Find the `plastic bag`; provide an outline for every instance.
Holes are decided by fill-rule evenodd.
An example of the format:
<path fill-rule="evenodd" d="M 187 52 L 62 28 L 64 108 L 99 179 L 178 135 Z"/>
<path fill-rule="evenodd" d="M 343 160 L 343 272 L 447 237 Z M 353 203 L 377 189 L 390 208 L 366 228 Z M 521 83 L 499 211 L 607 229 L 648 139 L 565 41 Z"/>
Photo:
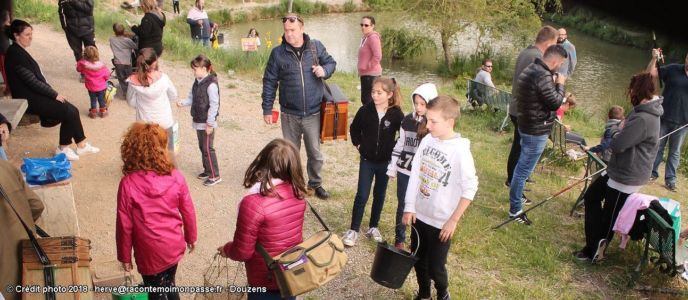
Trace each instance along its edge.
<path fill-rule="evenodd" d="M 25 174 L 27 183 L 34 185 L 43 185 L 58 182 L 68 179 L 72 176 L 70 172 L 71 164 L 64 153 L 60 153 L 51 158 L 23 158 L 24 163 L 21 167 L 22 172 Z"/>
<path fill-rule="evenodd" d="M 117 92 L 117 89 L 112 81 L 107 81 L 107 88 L 104 97 L 105 103 L 107 108 L 108 106 L 108 109 L 110 105 L 112 101 Z"/>

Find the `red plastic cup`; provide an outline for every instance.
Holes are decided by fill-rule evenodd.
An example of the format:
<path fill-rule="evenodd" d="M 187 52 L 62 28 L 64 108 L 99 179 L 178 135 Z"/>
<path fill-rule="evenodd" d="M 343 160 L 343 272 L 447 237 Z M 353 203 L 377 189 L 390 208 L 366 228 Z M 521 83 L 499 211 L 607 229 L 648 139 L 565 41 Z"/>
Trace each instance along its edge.
<path fill-rule="evenodd" d="M 275 110 L 273 110 L 272 113 L 272 123 L 277 123 L 277 120 L 278 122 L 280 112 Z"/>

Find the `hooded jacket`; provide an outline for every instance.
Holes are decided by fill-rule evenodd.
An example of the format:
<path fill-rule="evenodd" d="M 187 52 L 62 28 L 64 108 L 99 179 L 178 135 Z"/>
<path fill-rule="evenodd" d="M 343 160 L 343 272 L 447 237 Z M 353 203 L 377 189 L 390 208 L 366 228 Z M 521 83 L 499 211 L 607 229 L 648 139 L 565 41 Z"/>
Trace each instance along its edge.
<path fill-rule="evenodd" d="M 609 146 L 612 140 L 613 135 L 615 135 L 619 130 L 619 125 L 622 120 L 616 119 L 609 119 L 606 124 L 604 133 L 602 138 L 600 144 L 593 147 L 588 150 L 594 153 L 600 153 L 601 157 L 604 162 L 608 162 L 611 157 L 611 150 Z"/>
<path fill-rule="evenodd" d="M 138 270 L 142 275 L 153 275 L 161 272 L 178 263 L 183 257 L 187 244 L 195 243 L 197 239 L 197 226 L 194 206 L 185 180 L 181 173 L 175 169 L 168 175 L 160 175 L 150 171 L 137 171 L 123 177 L 120 182 L 118 193 L 116 231 L 117 255 L 119 262 L 130 263 L 132 247 Z"/>
<path fill-rule="evenodd" d="M 161 12 L 160 15 L 152 12 L 146 12 L 141 21 L 140 25 L 134 25 L 131 29 L 138 37 L 138 49 L 149 48 L 153 48 L 156 52 L 158 56 L 162 56 L 163 48 L 162 39 L 163 33 L 163 29 L 166 24 L 166 18 L 165 14 Z"/>
<path fill-rule="evenodd" d="M 76 70 L 80 73 L 84 75 L 86 89 L 90 92 L 100 92 L 106 90 L 107 86 L 107 81 L 109 78 L 110 73 L 110 69 L 102 62 L 98 61 L 94 63 L 84 59 L 82 59 L 77 62 Z"/>
<path fill-rule="evenodd" d="M 397 171 L 408 176 L 411 172 L 411 162 L 421 141 L 417 136 L 417 132 L 421 121 L 426 117 L 417 115 L 414 102 L 415 95 L 418 95 L 427 103 L 439 96 L 435 85 L 431 83 L 426 83 L 417 87 L 413 92 L 411 96 L 411 107 L 415 110 L 403 118 L 400 129 L 399 139 L 397 141 L 392 152 L 391 162 L 388 166 L 387 175 L 392 176 L 396 176 Z"/>
<path fill-rule="evenodd" d="M 324 91 L 324 80 L 329 78 L 336 70 L 336 62 L 328 53 L 320 41 L 310 39 L 308 35 L 304 34 L 303 52 L 300 60 L 284 38 L 282 44 L 272 49 L 270 56 L 265 69 L 263 80 L 262 103 L 263 115 L 271 115 L 274 101 L 278 90 L 280 107 L 281 112 L 298 116 L 308 116 L 319 113 Z M 325 74 L 322 80 L 313 74 L 312 69 L 314 59 L 310 43 L 315 45 L 318 63 L 323 67 Z"/>
<path fill-rule="evenodd" d="M 518 129 L 525 134 L 538 136 L 549 134 L 556 116 L 555 112 L 563 102 L 565 95 L 564 86 L 554 82 L 553 78 L 554 72 L 550 70 L 543 60 L 538 58 L 521 73 L 518 78 L 518 85 L 516 97 L 518 100 Z"/>
<path fill-rule="evenodd" d="M 93 0 L 59 0 L 58 5 L 58 10 L 61 26 L 65 31 L 75 35 L 81 37 L 91 34 L 94 34 L 94 24 L 93 9 L 94 5 Z"/>
<path fill-rule="evenodd" d="M 139 121 L 155 123 L 166 129 L 172 126 L 174 122 L 170 101 L 177 99 L 177 91 L 173 84 L 167 75 L 163 73 L 159 73 L 160 77 L 154 81 L 147 87 L 143 86 L 138 80 L 136 74 L 131 75 L 128 80 L 127 98 L 128 104 L 136 109 L 136 120 Z"/>
<path fill-rule="evenodd" d="M 380 76 L 382 73 L 382 67 L 380 63 L 382 58 L 381 40 L 379 32 L 373 31 L 362 38 L 358 53 L 358 62 L 357 67 L 359 76 Z"/>
<path fill-rule="evenodd" d="M 388 107 L 383 117 L 379 118 L 374 102 L 370 102 L 359 109 L 354 118 L 350 126 L 350 130 L 351 140 L 354 146 L 357 146 L 362 159 L 369 160 L 375 162 L 389 162 L 396 142 L 396 135 L 400 128 L 402 119 L 405 117 L 399 106 Z"/>
<path fill-rule="evenodd" d="M 648 182 L 658 148 L 658 144 L 660 124 L 660 117 L 663 113 L 662 103 L 663 97 L 657 97 L 646 103 L 637 105 L 625 120 L 623 128 L 617 134 L 613 136 L 610 146 L 612 153 L 607 169 L 610 179 L 622 184 L 632 186 L 641 186 Z"/>
<path fill-rule="evenodd" d="M 237 222 L 233 240 L 226 244 L 222 250 L 233 260 L 246 262 L 245 266 L 249 286 L 265 287 L 269 290 L 278 290 L 278 286 L 274 276 L 267 268 L 264 259 L 256 250 L 256 244 L 260 243 L 272 258 L 297 245 L 303 241 L 302 235 L 306 203 L 304 199 L 299 199 L 294 195 L 291 184 L 287 183 L 275 184 L 274 190 L 275 196 L 263 196 L 258 192 L 259 188 L 253 188 L 241 201 L 239 205 Z"/>

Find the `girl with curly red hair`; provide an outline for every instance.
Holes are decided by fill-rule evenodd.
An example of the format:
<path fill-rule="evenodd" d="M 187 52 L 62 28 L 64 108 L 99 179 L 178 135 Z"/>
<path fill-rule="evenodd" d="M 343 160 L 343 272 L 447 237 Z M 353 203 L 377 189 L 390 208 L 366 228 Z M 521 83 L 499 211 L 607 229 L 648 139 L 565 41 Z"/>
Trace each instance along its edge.
<path fill-rule="evenodd" d="M 175 286 L 175 277 L 177 265 L 182 258 L 187 246 L 190 253 L 195 247 L 197 232 L 195 210 L 185 179 L 172 163 L 167 149 L 168 139 L 166 130 L 154 123 L 134 123 L 125 135 L 121 147 L 121 153 L 123 164 L 122 171 L 124 175 L 119 184 L 116 229 L 117 256 L 126 271 L 130 271 L 132 267 L 131 253 L 133 248 L 138 270 L 142 277 L 146 286 L 163 287 Z M 149 299 L 160 299 L 179 300 L 178 293 L 149 293 Z"/>

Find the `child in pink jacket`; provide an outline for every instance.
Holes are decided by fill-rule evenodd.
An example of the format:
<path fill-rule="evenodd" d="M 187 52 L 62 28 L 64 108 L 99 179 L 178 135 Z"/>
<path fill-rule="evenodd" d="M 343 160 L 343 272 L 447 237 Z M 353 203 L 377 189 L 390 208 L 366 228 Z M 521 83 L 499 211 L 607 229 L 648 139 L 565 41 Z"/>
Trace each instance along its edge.
<path fill-rule="evenodd" d="M 137 122 L 133 124 L 125 136 L 121 146 L 121 153 L 123 164 L 122 171 L 124 175 L 120 182 L 117 199 L 116 241 L 118 258 L 126 272 L 132 271 L 132 247 L 138 271 L 142 275 L 145 286 L 153 287 L 175 287 L 175 277 L 178 264 L 188 247 L 191 252 L 195 247 L 197 236 L 197 226 L 194 206 L 185 180 L 181 173 L 174 168 L 167 150 L 167 131 L 157 124 Z M 149 299 L 179 300 L 179 295 L 175 291 L 166 293 L 149 293 Z"/>
<path fill-rule="evenodd" d="M 91 107 L 89 111 L 89 118 L 95 118 L 97 114 L 102 118 L 106 116 L 108 110 L 105 104 L 104 98 L 107 87 L 107 82 L 109 78 L 110 70 L 104 63 L 99 60 L 99 54 L 97 48 L 93 46 L 87 46 L 84 51 L 84 57 L 77 62 L 77 71 L 83 75 L 90 99 L 91 103 Z M 99 112 L 96 106 L 96 100 L 100 107 Z"/>

